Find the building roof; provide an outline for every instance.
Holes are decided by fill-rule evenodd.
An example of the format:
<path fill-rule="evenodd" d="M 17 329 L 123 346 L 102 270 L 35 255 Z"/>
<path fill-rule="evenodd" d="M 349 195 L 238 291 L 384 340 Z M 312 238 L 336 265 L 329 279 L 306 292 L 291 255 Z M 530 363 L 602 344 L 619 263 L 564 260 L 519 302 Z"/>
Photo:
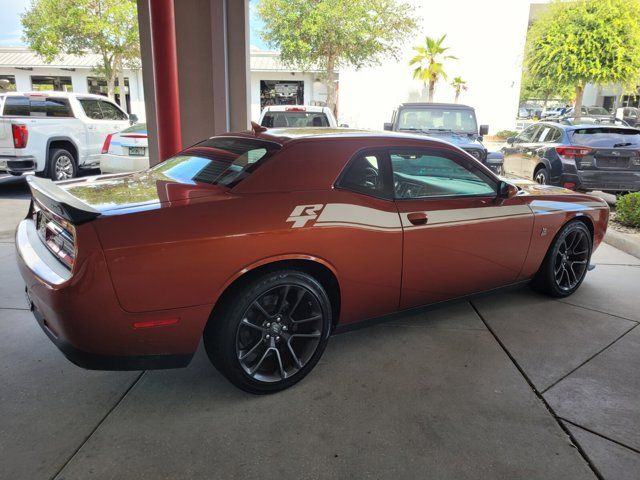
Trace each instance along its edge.
<path fill-rule="evenodd" d="M 47 62 L 38 55 L 32 50 L 27 47 L 0 47 L 0 67 L 39 68 L 43 67 L 64 68 L 84 68 L 91 69 L 100 63 L 100 56 L 96 54 L 76 55 L 61 55 L 57 57 L 51 62 Z M 287 71 L 288 72 L 300 70 L 284 65 L 281 61 L 278 52 L 256 50 L 252 48 L 250 54 L 250 68 L 252 71 L 275 72 Z M 317 72 L 318 68 L 311 68 L 309 72 Z"/>
<path fill-rule="evenodd" d="M 0 67 L 14 67 L 33 68 L 44 67 L 67 68 L 92 68 L 100 62 L 100 56 L 96 54 L 76 55 L 61 55 L 51 62 L 47 62 L 39 56 L 32 50 L 27 47 L 0 47 Z"/>

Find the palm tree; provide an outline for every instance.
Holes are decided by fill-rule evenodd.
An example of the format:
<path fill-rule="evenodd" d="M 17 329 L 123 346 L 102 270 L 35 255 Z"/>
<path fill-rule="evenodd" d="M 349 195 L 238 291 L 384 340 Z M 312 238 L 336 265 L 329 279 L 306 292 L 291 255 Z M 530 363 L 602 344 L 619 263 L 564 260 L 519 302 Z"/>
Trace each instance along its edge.
<path fill-rule="evenodd" d="M 417 55 L 408 63 L 412 66 L 417 65 L 413 73 L 414 78 L 424 81 L 425 87 L 428 83 L 428 101 L 432 102 L 436 83 L 441 78 L 447 79 L 443 66 L 443 61 L 450 59 L 457 59 L 457 57 L 450 55 L 445 55 L 445 52 L 450 48 L 442 46 L 447 34 L 437 39 L 426 36 L 425 45 L 414 47 Z"/>
<path fill-rule="evenodd" d="M 465 91 L 468 89 L 467 84 L 468 83 L 459 76 L 455 77 L 452 82 L 451 85 L 455 90 L 455 103 L 458 103 L 459 98 L 461 91 Z"/>

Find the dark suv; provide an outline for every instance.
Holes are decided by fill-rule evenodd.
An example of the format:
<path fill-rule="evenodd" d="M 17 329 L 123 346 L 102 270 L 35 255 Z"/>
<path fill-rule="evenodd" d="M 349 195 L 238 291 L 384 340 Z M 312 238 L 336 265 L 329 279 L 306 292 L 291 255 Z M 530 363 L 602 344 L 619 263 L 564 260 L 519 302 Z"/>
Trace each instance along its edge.
<path fill-rule="evenodd" d="M 488 133 L 488 125 L 481 125 L 478 130 L 474 108 L 459 104 L 435 103 L 403 103 L 393 113 L 391 122 L 384 124 L 384 130 L 407 132 L 432 136 L 446 141 L 464 150 L 498 174 L 502 173 L 502 165 L 503 159 L 500 153 L 489 153 L 482 143 L 482 137 Z"/>
<path fill-rule="evenodd" d="M 509 138 L 503 148 L 505 173 L 534 180 L 538 183 L 556 185 L 575 190 L 596 190 L 614 192 L 640 191 L 640 130 L 624 126 L 597 124 L 586 124 L 572 125 L 547 122 L 539 122 L 528 127 L 515 137 Z"/>

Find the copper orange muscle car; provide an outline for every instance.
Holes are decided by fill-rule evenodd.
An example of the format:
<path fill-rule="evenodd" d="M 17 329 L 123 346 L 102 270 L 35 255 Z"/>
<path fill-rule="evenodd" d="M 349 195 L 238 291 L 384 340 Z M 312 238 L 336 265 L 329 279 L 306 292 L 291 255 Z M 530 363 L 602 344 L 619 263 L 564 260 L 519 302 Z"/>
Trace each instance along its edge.
<path fill-rule="evenodd" d="M 358 322 L 527 281 L 553 296 L 569 296 L 579 287 L 588 270 L 591 253 L 603 239 L 610 211 L 601 199 L 560 188 L 534 184 L 515 185 L 501 179 L 463 150 L 430 137 L 331 129 L 257 129 L 253 131 L 216 136 L 187 149 L 151 169 L 134 174 L 84 178 L 57 183 L 37 178 L 28 179 L 33 197 L 28 217 L 20 223 L 15 236 L 19 265 L 34 314 L 47 335 L 74 364 L 93 369 L 143 369 L 187 366 L 202 338 L 211 361 L 235 386 L 261 394 L 281 390 L 300 380 L 316 365 L 332 332 Z"/>

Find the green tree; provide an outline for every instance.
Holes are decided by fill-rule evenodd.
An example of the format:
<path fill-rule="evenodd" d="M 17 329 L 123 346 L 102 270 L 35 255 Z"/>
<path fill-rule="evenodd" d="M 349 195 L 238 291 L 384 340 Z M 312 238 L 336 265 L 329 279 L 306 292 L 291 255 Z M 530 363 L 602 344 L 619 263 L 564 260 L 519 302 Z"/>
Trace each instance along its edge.
<path fill-rule="evenodd" d="M 318 67 L 323 72 L 321 78 L 327 87 L 327 105 L 335 111 L 336 103 L 336 72 L 339 68 L 351 66 L 357 68 L 378 64 L 382 57 L 397 57 L 403 39 L 409 37 L 416 28 L 412 7 L 400 0 L 259 0 L 256 11 L 266 25 L 261 37 L 272 47 L 279 50 L 282 61 L 286 64 L 305 70 Z"/>
<path fill-rule="evenodd" d="M 425 45 L 414 47 L 416 54 L 410 61 L 409 64 L 416 67 L 413 74 L 414 78 L 423 81 L 425 85 L 428 85 L 428 101 L 432 103 L 436 84 L 441 78 L 446 80 L 447 76 L 445 71 L 443 61 L 451 59 L 457 59 L 457 57 L 445 54 L 450 47 L 444 47 L 443 43 L 446 37 L 446 34 L 437 39 L 426 36 Z"/>
<path fill-rule="evenodd" d="M 527 71 L 523 72 L 520 99 L 521 103 L 531 100 L 543 100 L 543 108 L 546 108 L 548 101 L 552 99 L 562 101 L 568 103 L 572 100 L 575 94 L 575 90 L 572 85 L 560 84 L 554 79 L 546 78 L 538 78 L 533 76 Z"/>
<path fill-rule="evenodd" d="M 640 68 L 640 0 L 579 0 L 568 2 L 556 0 L 548 9 L 532 26 L 528 35 L 525 56 L 525 69 L 539 82 L 571 87 L 574 91 L 575 99 L 574 112 L 579 116 L 582 105 L 584 88 L 587 83 L 603 84 L 620 83 L 627 87 L 636 82 Z"/>
<path fill-rule="evenodd" d="M 453 80 L 451 84 L 455 91 L 455 103 L 458 103 L 459 98 L 461 91 L 465 91 L 468 89 L 467 82 L 464 80 L 459 76 L 453 78 Z"/>
<path fill-rule="evenodd" d="M 30 7 L 21 16 L 23 28 L 23 40 L 46 61 L 52 61 L 61 54 L 82 54 L 93 53 L 98 54 L 102 60 L 94 68 L 97 73 L 106 78 L 109 97 L 113 99 L 115 94 L 115 82 L 125 65 L 132 67 L 138 64 L 140 52 L 136 0 L 32 0 Z M 124 86 L 120 86 L 122 94 Z"/>

